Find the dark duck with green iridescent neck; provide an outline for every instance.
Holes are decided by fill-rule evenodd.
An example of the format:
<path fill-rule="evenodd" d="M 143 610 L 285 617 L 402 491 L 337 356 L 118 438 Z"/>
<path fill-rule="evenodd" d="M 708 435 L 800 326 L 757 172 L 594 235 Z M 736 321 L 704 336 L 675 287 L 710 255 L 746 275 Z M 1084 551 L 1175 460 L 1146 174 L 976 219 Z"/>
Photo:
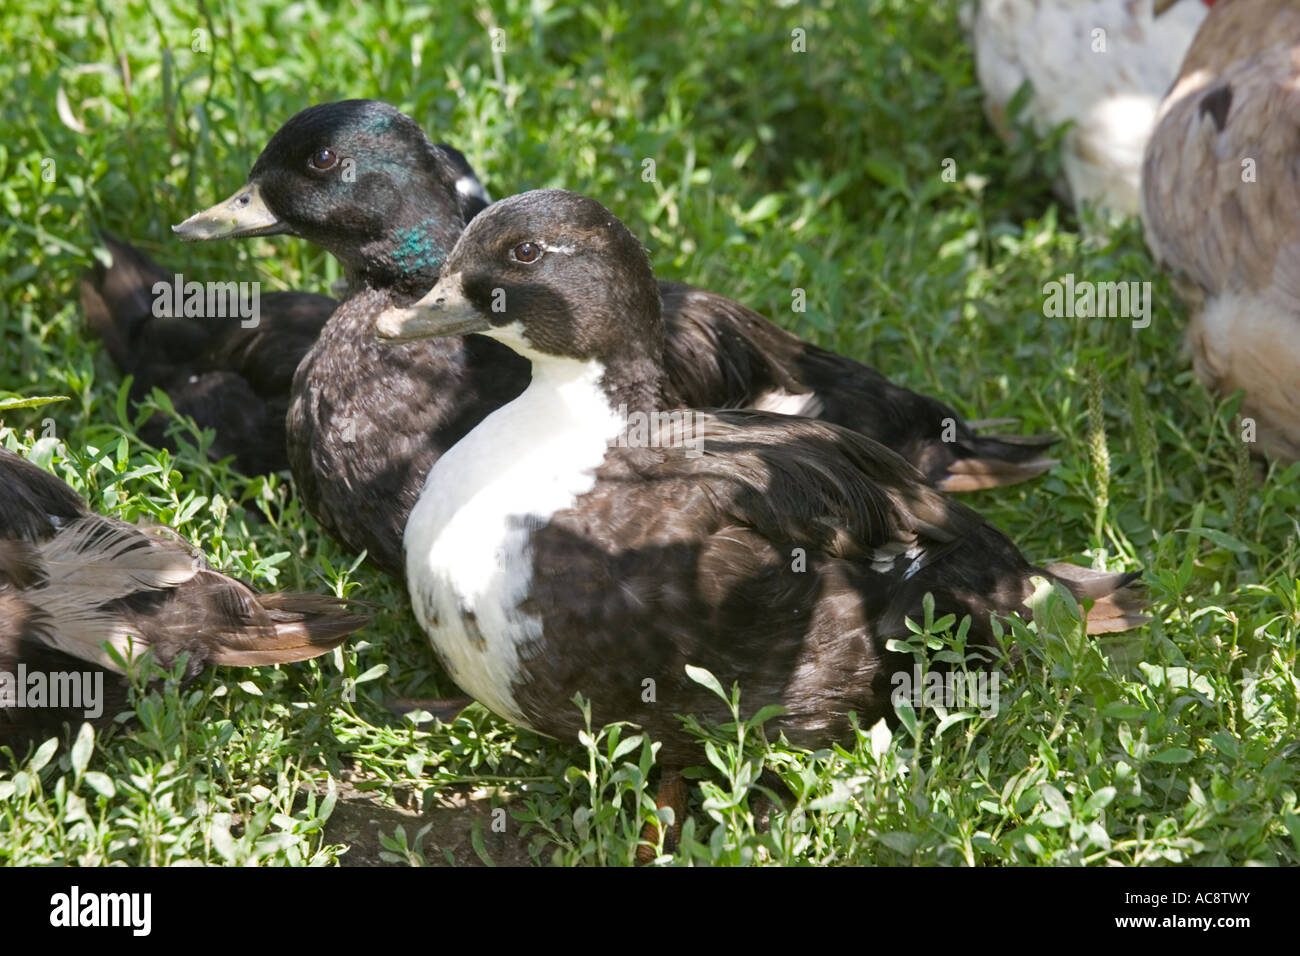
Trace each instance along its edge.
<path fill-rule="evenodd" d="M 353 549 L 366 549 L 378 565 L 400 575 L 402 530 L 433 462 L 492 410 L 517 396 L 528 383 L 528 362 L 479 335 L 412 343 L 386 353 L 376 348 L 372 332 L 378 312 L 417 298 L 437 281 L 442 261 L 473 214 L 455 169 L 412 119 L 383 103 L 347 101 L 312 107 L 296 115 L 274 135 L 242 188 L 229 199 L 176 228 L 188 240 L 290 232 L 324 247 L 344 263 L 352 290 L 298 370 L 288 422 L 289 460 L 308 506 L 325 527 Z M 675 283 L 660 283 L 666 326 L 664 400 L 666 406 L 748 407 L 805 414 L 845 425 L 884 443 L 920 467 L 929 479 L 950 490 L 970 490 L 1027 480 L 1052 466 L 1042 453 L 1051 438 L 978 437 L 951 408 L 936 400 L 898 387 L 870 368 L 810 345 L 728 298 Z"/>
<path fill-rule="evenodd" d="M 206 239 L 288 232 L 323 246 L 339 259 L 348 278 L 349 292 L 297 368 L 287 420 L 287 451 L 295 481 L 309 510 L 332 535 L 400 578 L 402 565 L 401 531 L 431 463 L 489 412 L 517 395 L 527 382 L 527 363 L 486 338 L 417 343 L 395 350 L 380 347 L 373 335 L 374 318 L 388 306 L 417 298 L 436 282 L 443 260 L 469 219 L 485 205 L 486 197 L 458 155 L 431 143 L 413 120 L 383 104 L 351 101 L 306 109 L 295 116 L 274 135 L 250 172 L 246 185 L 228 200 L 175 228 L 184 239 Z"/>
<path fill-rule="evenodd" d="M 1081 599 L 1094 600 L 1086 621 L 1088 633 L 1122 630 L 1143 622 L 1133 574 L 1110 574 L 1067 565 L 1034 568 L 1003 533 L 929 484 L 913 466 L 878 442 L 827 422 L 750 410 L 686 410 L 633 440 L 629 412 L 659 413 L 667 375 L 660 291 L 643 248 L 620 221 L 596 201 L 561 190 L 538 190 L 503 200 L 485 210 L 462 234 L 437 285 L 420 302 L 379 316 L 377 333 L 392 341 L 474 333 L 490 336 L 531 360 L 532 382 L 519 398 L 489 416 L 434 465 L 405 532 L 408 584 L 415 612 L 452 679 L 497 714 L 551 736 L 574 741 L 584 725 L 573 696 L 590 700 L 593 722 L 630 720 L 661 742 L 660 761 L 666 770 L 699 760 L 698 745 L 674 715 L 695 714 L 715 723 L 730 719 L 725 703 L 686 676 L 686 665 L 708 668 L 725 688 L 739 682 L 746 717 L 772 704 L 785 708 L 768 726 L 799 746 L 817 748 L 852 735 L 851 712 L 866 726 L 890 712 L 891 674 L 911 670 L 911 656 L 887 650 L 887 641 L 906 637 L 932 594 L 935 615 L 971 616 L 967 642 L 974 647 L 996 643 L 991 616 L 1028 615 L 1034 575 L 1056 580 Z"/>
<path fill-rule="evenodd" d="M 215 434 L 209 453 L 214 460 L 233 456 L 236 470 L 249 475 L 288 469 L 285 422 L 296 368 L 314 345 L 339 302 L 330 296 L 300 291 L 266 291 L 259 293 L 257 321 L 250 324 L 203 303 L 186 302 L 184 314 L 155 314 L 159 285 L 170 289 L 177 280 L 211 288 L 187 270 L 165 269 L 136 247 L 106 232 L 101 236 L 109 262 L 97 262 L 80 280 L 82 312 L 120 370 L 134 377 L 129 398 L 136 404 L 157 387 L 168 396 L 176 412 Z M 462 154 L 448 145 L 435 146 L 455 170 L 455 187 L 465 214 L 470 216 L 491 201 Z M 142 428 L 141 437 L 159 447 L 175 448 L 167 434 L 168 419 L 155 413 Z M 420 229 L 412 228 L 396 253 L 412 263 L 427 254 Z"/>

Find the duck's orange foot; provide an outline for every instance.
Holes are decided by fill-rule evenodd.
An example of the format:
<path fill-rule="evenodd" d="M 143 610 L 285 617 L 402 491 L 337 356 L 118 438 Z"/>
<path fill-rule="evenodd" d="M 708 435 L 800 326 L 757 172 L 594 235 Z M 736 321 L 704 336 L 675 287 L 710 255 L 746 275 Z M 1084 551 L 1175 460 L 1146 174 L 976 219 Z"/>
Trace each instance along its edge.
<path fill-rule="evenodd" d="M 656 796 L 656 805 L 658 809 L 672 808 L 674 820 L 664 837 L 664 848 L 666 852 L 675 852 L 679 846 L 682 823 L 685 815 L 689 789 L 679 769 L 663 768 Z M 659 840 L 659 828 L 656 822 L 646 823 L 641 836 L 641 845 L 637 848 L 636 859 L 638 865 L 648 865 L 656 859 Z"/>

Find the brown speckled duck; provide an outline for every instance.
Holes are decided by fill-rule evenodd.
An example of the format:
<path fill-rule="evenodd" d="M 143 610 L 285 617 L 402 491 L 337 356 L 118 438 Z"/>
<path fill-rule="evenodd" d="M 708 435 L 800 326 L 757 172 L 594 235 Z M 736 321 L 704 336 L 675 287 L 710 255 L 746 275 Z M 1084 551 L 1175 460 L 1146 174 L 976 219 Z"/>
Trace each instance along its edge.
<path fill-rule="evenodd" d="M 1147 240 L 1155 259 L 1175 273 L 1177 284 L 1192 312 L 1186 337 L 1199 376 L 1209 389 L 1222 396 L 1244 390 L 1241 414 L 1254 421 L 1259 447 L 1286 461 L 1300 459 L 1300 164 L 1300 4 L 1289 0 L 1219 0 L 1187 53 L 1177 82 L 1166 98 L 1144 161 L 1142 214 Z"/>

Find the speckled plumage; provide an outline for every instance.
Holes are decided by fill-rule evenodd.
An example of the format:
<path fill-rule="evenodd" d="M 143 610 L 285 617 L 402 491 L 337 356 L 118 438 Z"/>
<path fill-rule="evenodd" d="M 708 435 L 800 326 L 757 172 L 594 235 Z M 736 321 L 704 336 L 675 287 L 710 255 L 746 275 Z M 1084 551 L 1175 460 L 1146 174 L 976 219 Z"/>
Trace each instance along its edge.
<path fill-rule="evenodd" d="M 432 464 L 489 413 L 517 396 L 528 383 L 528 363 L 497 343 L 476 335 L 454 340 L 424 341 L 386 348 L 374 338 L 375 317 L 387 306 L 412 300 L 385 287 L 361 286 L 338 308 L 316 344 L 299 367 L 288 419 L 289 459 L 298 489 L 308 508 L 326 530 L 356 552 L 364 550 L 377 565 L 400 579 L 404 566 L 402 534 Z"/>
<path fill-rule="evenodd" d="M 1186 337 L 1201 381 L 1221 396 L 1244 389 L 1241 414 L 1255 421 L 1258 445 L 1286 461 L 1300 459 L 1300 171 L 1295 160 L 1300 153 L 1300 4 L 1290 0 L 1219 0 L 1193 44 L 1177 82 L 1162 105 L 1160 118 L 1146 153 L 1142 213 L 1148 243 L 1156 260 L 1174 272 L 1193 313 Z"/>

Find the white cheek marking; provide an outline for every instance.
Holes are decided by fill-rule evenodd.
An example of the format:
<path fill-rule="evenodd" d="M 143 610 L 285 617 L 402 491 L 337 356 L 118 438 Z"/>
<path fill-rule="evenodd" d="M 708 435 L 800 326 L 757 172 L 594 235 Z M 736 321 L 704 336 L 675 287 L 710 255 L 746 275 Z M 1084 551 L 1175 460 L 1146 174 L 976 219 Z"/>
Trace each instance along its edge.
<path fill-rule="evenodd" d="M 524 336 L 522 322 L 517 320 L 506 325 L 496 327 L 481 333 L 500 342 L 519 354 L 531 360 L 535 359 L 533 349 Z"/>
<path fill-rule="evenodd" d="M 599 363 L 534 357 L 533 382 L 519 398 L 493 413 L 442 457 L 432 469 L 406 528 L 407 576 L 415 613 L 452 677 L 466 691 L 504 718 L 528 725 L 512 693 L 542 634 L 542 621 L 518 609 L 530 593 L 532 578 L 531 532 L 593 488 L 596 470 L 622 425 L 599 385 L 604 369 Z"/>

